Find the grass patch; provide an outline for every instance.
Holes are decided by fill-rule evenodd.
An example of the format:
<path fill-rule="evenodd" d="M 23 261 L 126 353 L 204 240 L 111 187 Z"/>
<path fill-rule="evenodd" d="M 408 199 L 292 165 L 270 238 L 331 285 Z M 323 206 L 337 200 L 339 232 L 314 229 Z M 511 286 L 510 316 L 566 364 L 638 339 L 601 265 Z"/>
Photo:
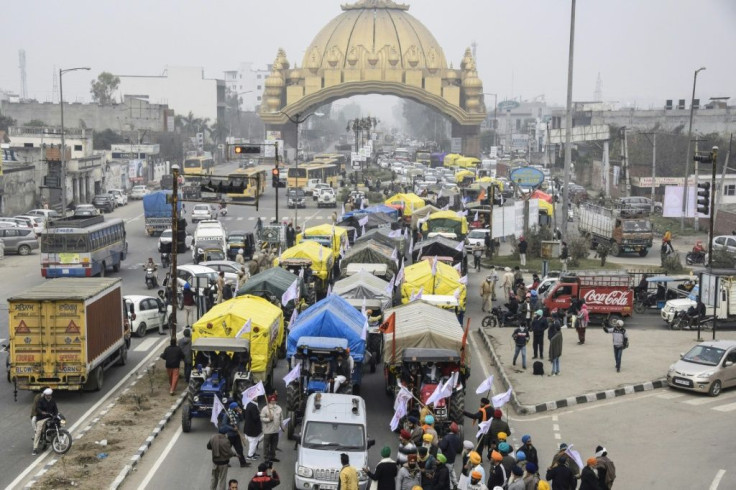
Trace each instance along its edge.
<path fill-rule="evenodd" d="M 578 267 L 574 268 L 578 270 L 621 270 L 622 264 L 611 263 L 607 261 L 604 267 L 600 267 L 600 259 L 581 259 Z M 511 256 L 498 256 L 491 259 L 482 258 L 482 264 L 485 268 L 493 265 L 497 268 L 509 267 L 513 268 L 519 264 L 518 258 Z M 525 269 L 538 272 L 542 270 L 542 259 L 536 258 L 527 258 Z M 557 259 L 553 259 L 549 261 L 549 270 L 562 270 L 562 263 Z"/>
<path fill-rule="evenodd" d="M 680 218 L 667 218 L 660 216 L 653 215 L 650 218 L 655 235 L 662 235 L 667 231 L 671 231 L 673 239 L 684 236 L 691 236 L 699 234 L 703 232 L 693 229 L 692 219 L 686 219 L 686 228 L 681 231 L 680 228 Z M 705 220 L 706 218 L 701 218 Z"/>

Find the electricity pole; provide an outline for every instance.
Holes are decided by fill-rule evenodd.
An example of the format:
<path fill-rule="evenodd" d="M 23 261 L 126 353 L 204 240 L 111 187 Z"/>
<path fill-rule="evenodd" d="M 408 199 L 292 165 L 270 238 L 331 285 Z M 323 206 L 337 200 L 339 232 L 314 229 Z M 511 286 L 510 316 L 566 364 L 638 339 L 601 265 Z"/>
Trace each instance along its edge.
<path fill-rule="evenodd" d="M 572 101 L 573 79 L 574 41 L 576 0 L 571 0 L 571 13 L 568 66 L 567 83 L 566 125 L 565 139 L 564 170 L 563 207 L 561 223 L 563 236 L 567 234 L 567 220 L 569 205 L 569 187 L 571 168 L 571 148 L 572 126 Z"/>

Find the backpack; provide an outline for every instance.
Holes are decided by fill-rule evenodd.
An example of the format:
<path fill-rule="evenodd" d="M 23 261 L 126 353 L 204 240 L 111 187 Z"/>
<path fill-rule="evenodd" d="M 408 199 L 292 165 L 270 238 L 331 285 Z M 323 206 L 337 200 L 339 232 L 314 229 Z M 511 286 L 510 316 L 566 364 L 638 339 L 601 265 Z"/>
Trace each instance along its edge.
<path fill-rule="evenodd" d="M 228 284 L 227 283 L 223 289 L 223 298 L 224 300 L 228 300 L 233 298 L 233 290 L 232 285 Z"/>
<path fill-rule="evenodd" d="M 533 375 L 538 375 L 543 376 L 544 374 L 544 365 L 542 361 L 535 361 L 533 364 Z"/>

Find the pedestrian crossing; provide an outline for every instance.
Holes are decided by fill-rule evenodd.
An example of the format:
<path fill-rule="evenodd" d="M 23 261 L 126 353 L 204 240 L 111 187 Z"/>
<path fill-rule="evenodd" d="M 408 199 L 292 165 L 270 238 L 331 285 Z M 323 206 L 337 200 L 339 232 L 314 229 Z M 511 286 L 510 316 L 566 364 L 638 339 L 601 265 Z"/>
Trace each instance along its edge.
<path fill-rule="evenodd" d="M 660 399 L 667 400 L 673 400 L 682 404 L 697 407 L 703 406 L 708 409 L 720 412 L 731 412 L 736 411 L 736 391 L 725 392 L 718 397 L 711 397 L 706 394 L 697 394 L 685 392 L 667 391 L 655 396 Z"/>

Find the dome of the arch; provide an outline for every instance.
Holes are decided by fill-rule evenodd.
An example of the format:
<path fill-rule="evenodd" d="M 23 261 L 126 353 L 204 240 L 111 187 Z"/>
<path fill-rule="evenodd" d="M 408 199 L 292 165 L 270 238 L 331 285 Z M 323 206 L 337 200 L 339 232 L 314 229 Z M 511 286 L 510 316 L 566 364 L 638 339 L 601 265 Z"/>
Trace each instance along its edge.
<path fill-rule="evenodd" d="M 447 65 L 443 50 L 431 32 L 420 22 L 407 12 L 409 6 L 397 4 L 390 0 L 361 0 L 353 4 L 342 6 L 343 12 L 327 24 L 314 38 L 306 50 L 302 66 L 315 72 L 322 69 L 378 68 L 389 69 L 420 69 L 432 72 L 439 70 L 444 71 Z"/>

